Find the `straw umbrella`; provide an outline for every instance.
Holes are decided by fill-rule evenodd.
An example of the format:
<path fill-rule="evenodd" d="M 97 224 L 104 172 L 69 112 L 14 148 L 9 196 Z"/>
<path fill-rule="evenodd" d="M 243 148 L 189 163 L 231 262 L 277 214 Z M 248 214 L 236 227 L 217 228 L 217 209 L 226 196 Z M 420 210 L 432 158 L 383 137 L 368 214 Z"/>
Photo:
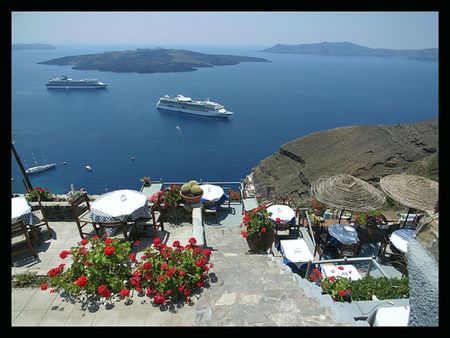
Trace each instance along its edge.
<path fill-rule="evenodd" d="M 380 181 L 381 189 L 390 197 L 396 201 L 408 207 L 408 212 L 403 227 L 405 226 L 409 215 L 412 209 L 416 209 L 425 211 L 431 214 L 438 200 L 438 183 L 422 176 L 403 174 L 394 174 L 383 177 Z"/>
<path fill-rule="evenodd" d="M 351 175 L 345 174 L 338 174 L 330 177 L 322 176 L 311 184 L 311 193 L 316 199 L 325 204 L 338 208 L 342 210 L 339 220 L 340 224 L 342 214 L 344 210 L 357 211 L 371 211 L 379 208 L 385 203 L 385 197 L 383 193 L 375 187 L 364 181 Z"/>

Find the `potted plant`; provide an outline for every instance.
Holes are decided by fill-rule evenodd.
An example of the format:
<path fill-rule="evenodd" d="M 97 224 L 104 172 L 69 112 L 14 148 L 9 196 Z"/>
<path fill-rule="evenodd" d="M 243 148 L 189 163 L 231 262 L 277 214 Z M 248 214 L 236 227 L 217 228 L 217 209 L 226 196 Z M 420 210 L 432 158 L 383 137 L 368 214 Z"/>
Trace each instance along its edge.
<path fill-rule="evenodd" d="M 192 180 L 182 185 L 180 194 L 186 203 L 195 203 L 199 202 L 203 194 L 203 191 L 196 180 Z"/>
<path fill-rule="evenodd" d="M 151 186 L 151 181 L 150 177 L 144 176 L 146 177 L 142 177 L 140 180 L 143 185 L 143 187 L 147 187 Z"/>
<path fill-rule="evenodd" d="M 267 251 L 273 244 L 275 237 L 274 229 L 275 225 L 274 221 L 270 217 L 271 213 L 267 211 L 265 203 L 264 205 L 260 205 L 256 208 L 250 211 L 246 211 L 241 226 L 244 228 L 241 232 L 242 236 L 246 239 L 251 251 L 258 252 Z"/>

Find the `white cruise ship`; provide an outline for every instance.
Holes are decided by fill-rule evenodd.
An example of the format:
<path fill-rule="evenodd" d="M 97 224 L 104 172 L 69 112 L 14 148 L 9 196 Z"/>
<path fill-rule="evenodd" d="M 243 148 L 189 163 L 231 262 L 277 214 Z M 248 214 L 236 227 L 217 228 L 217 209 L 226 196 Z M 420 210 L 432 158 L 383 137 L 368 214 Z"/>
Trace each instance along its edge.
<path fill-rule="evenodd" d="M 88 78 L 83 79 L 79 80 L 74 80 L 65 76 L 59 77 L 55 77 L 49 81 L 46 85 L 48 89 L 97 89 L 106 88 L 107 84 L 99 81 L 98 79 Z"/>
<path fill-rule="evenodd" d="M 207 116 L 214 117 L 228 117 L 234 114 L 234 113 L 226 110 L 223 105 L 218 104 L 220 103 L 213 102 L 208 99 L 205 101 L 197 101 L 179 94 L 176 96 L 172 96 L 166 95 L 160 98 L 156 106 L 159 109 L 167 110 L 185 113 Z"/>

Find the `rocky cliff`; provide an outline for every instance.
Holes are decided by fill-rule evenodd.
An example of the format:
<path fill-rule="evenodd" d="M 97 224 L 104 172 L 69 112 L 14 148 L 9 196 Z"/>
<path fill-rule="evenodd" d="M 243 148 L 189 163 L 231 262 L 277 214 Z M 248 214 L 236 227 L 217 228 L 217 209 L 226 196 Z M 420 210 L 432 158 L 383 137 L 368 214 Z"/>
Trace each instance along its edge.
<path fill-rule="evenodd" d="M 305 206 L 309 205 L 310 197 L 310 184 L 320 176 L 341 173 L 351 174 L 377 186 L 381 177 L 391 174 L 396 174 L 405 172 L 424 176 L 437 180 L 438 168 L 438 118 L 413 124 L 354 126 L 333 129 L 315 133 L 302 137 L 281 146 L 279 151 L 263 160 L 252 170 L 251 177 L 258 197 L 262 200 L 272 199 L 276 197 L 288 197 Z"/>

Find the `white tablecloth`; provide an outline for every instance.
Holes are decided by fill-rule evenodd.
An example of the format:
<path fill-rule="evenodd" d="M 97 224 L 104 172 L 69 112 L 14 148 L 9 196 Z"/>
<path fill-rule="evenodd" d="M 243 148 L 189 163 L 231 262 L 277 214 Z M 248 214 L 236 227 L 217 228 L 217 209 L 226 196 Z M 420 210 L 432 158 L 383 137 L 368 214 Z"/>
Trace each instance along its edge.
<path fill-rule="evenodd" d="M 138 191 L 130 190 L 116 190 L 101 196 L 91 204 L 91 216 L 94 222 L 113 222 L 130 220 L 134 220 L 141 217 L 151 217 L 151 214 L 148 205 L 146 196 Z"/>
<path fill-rule="evenodd" d="M 351 280 L 357 280 L 362 279 L 361 275 L 355 267 L 355 266 L 347 264 L 345 265 L 330 265 L 326 264 L 328 265 L 322 265 L 321 269 L 324 276 L 327 277 L 342 277 L 347 278 Z"/>
<path fill-rule="evenodd" d="M 398 229 L 391 234 L 390 238 L 390 242 L 399 250 L 404 253 L 408 252 L 407 251 L 407 244 L 410 239 L 415 236 L 415 230 L 413 229 Z"/>
<path fill-rule="evenodd" d="M 283 205 L 272 205 L 267 208 L 268 213 L 269 212 L 273 214 L 269 217 L 273 220 L 276 221 L 277 218 L 279 218 L 281 223 L 285 224 L 291 221 L 295 216 L 295 211 L 291 208 L 289 206 Z"/>
<path fill-rule="evenodd" d="M 204 184 L 200 186 L 202 188 L 203 192 L 202 200 L 210 202 L 215 202 L 217 201 L 223 196 L 224 192 L 223 188 L 219 186 L 215 185 Z"/>
<path fill-rule="evenodd" d="M 333 224 L 329 226 L 328 231 L 331 236 L 337 239 L 340 243 L 345 244 L 353 244 L 358 243 L 359 240 L 357 232 L 353 227 L 347 225 L 341 224 Z"/>
<path fill-rule="evenodd" d="M 315 260 L 314 259 L 313 255 L 309 249 L 304 239 L 298 238 L 299 239 L 285 240 L 280 240 L 280 248 L 283 255 L 286 259 L 295 264 L 299 267 L 304 263 Z"/>
<path fill-rule="evenodd" d="M 32 224 L 33 222 L 33 216 L 31 207 L 25 197 L 15 197 L 11 199 L 11 223 L 13 223 L 19 220 L 20 219 L 22 219 L 25 224 Z"/>
<path fill-rule="evenodd" d="M 373 326 L 408 326 L 409 315 L 410 311 L 410 306 L 405 306 L 403 307 L 384 307 L 377 310 L 373 324 Z"/>

